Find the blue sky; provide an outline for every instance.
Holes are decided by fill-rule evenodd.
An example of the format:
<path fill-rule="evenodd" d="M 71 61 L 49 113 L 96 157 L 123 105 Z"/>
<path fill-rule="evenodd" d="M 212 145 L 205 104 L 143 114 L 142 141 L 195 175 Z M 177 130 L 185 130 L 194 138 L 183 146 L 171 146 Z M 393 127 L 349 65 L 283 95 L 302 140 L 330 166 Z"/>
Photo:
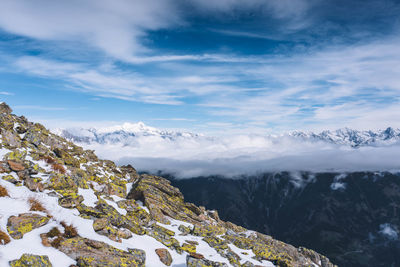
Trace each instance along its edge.
<path fill-rule="evenodd" d="M 316 130 L 346 127 L 365 129 L 400 127 L 400 2 L 391 0 L 338 1 L 306 0 L 218 0 L 172 0 L 122 1 L 88 0 L 84 1 L 16 0 L 2 0 L 0 4 L 0 99 L 10 104 L 16 113 L 44 123 L 49 127 L 96 126 L 141 121 L 156 127 L 167 128 L 181 128 L 197 132 L 228 133 L 270 133 L 294 130 Z"/>

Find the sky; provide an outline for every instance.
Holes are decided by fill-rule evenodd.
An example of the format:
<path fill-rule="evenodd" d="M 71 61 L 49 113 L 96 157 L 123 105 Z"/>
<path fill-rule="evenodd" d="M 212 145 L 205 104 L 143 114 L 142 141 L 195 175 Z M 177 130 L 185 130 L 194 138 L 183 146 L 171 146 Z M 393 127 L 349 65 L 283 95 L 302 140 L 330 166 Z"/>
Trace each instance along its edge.
<path fill-rule="evenodd" d="M 400 128 L 400 1 L 388 0 L 206 0 L 78 0 L 63 1 L 41 0 L 1 0 L 0 5 L 0 99 L 10 105 L 15 113 L 43 123 L 50 128 L 81 126 L 100 126 L 141 121 L 158 128 L 183 129 L 195 132 L 216 134 L 239 133 L 277 133 L 295 130 L 320 130 L 347 127 L 358 129 L 382 129 L 390 126 Z"/>

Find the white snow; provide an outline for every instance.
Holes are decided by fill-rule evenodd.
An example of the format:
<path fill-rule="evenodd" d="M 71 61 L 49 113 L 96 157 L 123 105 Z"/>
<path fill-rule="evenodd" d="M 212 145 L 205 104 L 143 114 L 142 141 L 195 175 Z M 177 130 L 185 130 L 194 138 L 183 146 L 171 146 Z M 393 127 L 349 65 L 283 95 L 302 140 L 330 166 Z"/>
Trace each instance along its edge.
<path fill-rule="evenodd" d="M 0 151 L 0 158 L 2 159 L 7 153 L 11 152 L 11 151 L 5 148 L 1 148 Z"/>
<path fill-rule="evenodd" d="M 131 191 L 133 185 L 132 181 L 131 183 L 127 183 L 126 186 L 127 191 L 126 191 L 129 195 L 130 190 Z"/>
<path fill-rule="evenodd" d="M 83 196 L 84 200 L 82 203 L 87 206 L 92 207 L 94 207 L 95 206 L 97 201 L 98 201 L 97 197 L 92 189 L 85 189 L 79 188 L 78 190 L 78 194 Z"/>
<path fill-rule="evenodd" d="M 0 198 L 0 228 L 5 232 L 8 216 L 17 215 L 21 213 L 30 212 L 28 202 L 29 197 L 34 197 L 41 202 L 48 212 L 53 217 L 48 224 L 32 231 L 24 235 L 23 239 L 19 240 L 13 240 L 8 244 L 0 247 L 0 267 L 4 266 L 8 266 L 8 261 L 17 259 L 24 253 L 29 253 L 49 256 L 50 260 L 55 267 L 68 266 L 76 262 L 64 254 L 53 248 L 44 247 L 39 236 L 40 233 L 48 232 L 52 227 L 57 226 L 61 229 L 60 222 L 63 221 L 76 227 L 80 236 L 91 239 L 104 242 L 119 249 L 126 250 L 129 248 L 137 248 L 146 251 L 146 266 L 153 267 L 163 266 L 154 250 L 158 248 L 164 248 L 169 251 L 173 259 L 172 267 L 186 266 L 186 253 L 179 254 L 175 251 L 170 249 L 151 237 L 146 235 L 141 236 L 134 234 L 130 239 L 123 239 L 121 243 L 113 241 L 104 236 L 97 234 L 92 227 L 93 220 L 83 218 L 79 216 L 79 212 L 75 209 L 66 209 L 59 206 L 57 197 L 53 197 L 46 194 L 46 192 L 32 192 L 23 186 L 18 187 L 8 182 L 1 179 L 4 174 L 0 174 L 0 184 L 8 190 L 10 197 L 4 197 Z M 197 247 L 197 252 L 202 254 L 208 259 L 214 261 L 223 262 L 229 264 L 228 260 L 217 253 L 217 251 L 204 242 L 201 237 L 193 236 L 181 236 L 178 227 L 182 224 L 189 227 L 193 227 L 190 223 L 178 221 L 170 218 L 171 224 L 167 225 L 158 223 L 160 225 L 175 232 L 175 237 L 181 245 L 187 240 L 195 241 L 199 243 Z M 97 200 L 92 189 L 79 189 L 79 193 L 84 197 L 84 205 L 93 206 Z M 253 255 L 251 251 L 245 251 L 249 255 L 243 255 L 239 253 L 244 251 L 232 245 L 231 249 L 237 253 L 243 258 L 243 262 L 248 260 L 254 263 L 261 263 L 251 259 Z M 122 214 L 126 214 L 126 210 L 120 209 L 114 201 L 104 199 L 107 203 L 115 208 Z M 274 266 L 270 263 L 265 261 L 261 264 L 265 266 Z M 122 198 L 116 197 L 112 197 L 116 202 Z M 35 212 L 44 215 L 45 213 Z"/>
<path fill-rule="evenodd" d="M 122 215 L 126 215 L 127 213 L 127 211 L 125 209 L 119 208 L 117 203 L 114 202 L 109 200 L 102 197 L 102 199 L 106 201 L 107 203 L 108 204 L 116 209 L 118 213 L 120 213 Z"/>

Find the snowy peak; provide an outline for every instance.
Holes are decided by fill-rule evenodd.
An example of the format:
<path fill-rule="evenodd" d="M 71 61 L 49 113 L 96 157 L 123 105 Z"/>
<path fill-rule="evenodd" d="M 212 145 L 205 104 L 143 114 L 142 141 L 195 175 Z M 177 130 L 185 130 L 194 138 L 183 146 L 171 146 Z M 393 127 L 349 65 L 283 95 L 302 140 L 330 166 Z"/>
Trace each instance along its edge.
<path fill-rule="evenodd" d="M 157 129 L 146 125 L 143 122 L 133 123 L 126 122 L 121 125 L 114 126 L 105 128 L 101 128 L 97 131 L 100 133 L 104 133 L 117 132 L 121 131 L 123 132 L 136 133 L 143 132 L 156 133 L 161 132 Z"/>
<path fill-rule="evenodd" d="M 200 138 L 208 138 L 203 135 L 189 132 L 171 131 L 163 130 L 145 125 L 143 122 L 133 123 L 126 122 L 120 125 L 102 128 L 78 128 L 58 129 L 54 132 L 74 142 L 90 144 L 94 143 L 105 144 L 120 144 L 129 145 L 134 143 L 139 137 L 156 137 L 173 141 L 180 139 L 192 139 L 196 140 Z M 342 145 L 354 147 L 367 146 L 374 146 L 391 145 L 400 141 L 400 129 L 396 129 L 389 127 L 387 129 L 374 131 L 370 130 L 364 131 L 356 130 L 348 128 L 342 128 L 334 131 L 326 130 L 319 133 L 300 131 L 294 131 L 287 134 L 275 135 L 265 135 L 261 137 L 267 140 L 277 140 L 289 137 L 294 139 L 294 141 L 305 142 L 325 142 L 331 144 Z M 218 138 L 208 137 L 209 139 L 218 140 Z"/>
<path fill-rule="evenodd" d="M 109 127 L 93 128 L 78 128 L 58 129 L 54 130 L 55 133 L 75 142 L 89 144 L 93 143 L 106 144 L 114 144 L 116 143 L 128 145 L 134 142 L 137 137 L 156 137 L 164 139 L 189 138 L 196 138 L 202 135 L 186 132 L 182 132 L 163 130 L 148 126 L 142 122 L 134 123 L 125 122 L 121 125 L 117 125 Z"/>
<path fill-rule="evenodd" d="M 290 135 L 303 138 L 305 140 L 309 140 L 322 141 L 340 145 L 348 145 L 354 147 L 365 146 L 369 146 L 390 145 L 396 143 L 400 141 L 400 129 L 396 129 L 389 127 L 384 130 L 371 131 L 373 130 L 363 131 L 355 130 L 348 128 L 344 128 L 333 131 L 324 131 L 318 134 L 314 133 L 296 132 L 291 133 Z"/>

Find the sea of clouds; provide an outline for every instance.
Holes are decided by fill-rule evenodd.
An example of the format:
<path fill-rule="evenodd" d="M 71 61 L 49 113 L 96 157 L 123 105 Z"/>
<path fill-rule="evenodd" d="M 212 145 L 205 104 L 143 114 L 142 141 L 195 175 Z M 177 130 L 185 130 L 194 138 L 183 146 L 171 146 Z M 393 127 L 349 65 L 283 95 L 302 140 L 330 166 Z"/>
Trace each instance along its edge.
<path fill-rule="evenodd" d="M 113 141 L 80 143 L 87 149 L 93 149 L 101 158 L 114 160 L 119 164 L 130 164 L 140 171 L 169 173 L 177 177 L 185 178 L 198 176 L 219 175 L 230 177 L 245 175 L 253 175 L 258 173 L 286 171 L 293 172 L 303 171 L 316 172 L 386 171 L 397 172 L 400 168 L 400 142 L 394 142 L 387 145 L 354 147 L 296 137 L 288 135 L 271 136 L 251 135 L 243 135 L 214 137 L 202 135 L 179 135 L 173 136 L 153 134 L 147 135 L 137 134 L 133 136 L 119 135 Z"/>

